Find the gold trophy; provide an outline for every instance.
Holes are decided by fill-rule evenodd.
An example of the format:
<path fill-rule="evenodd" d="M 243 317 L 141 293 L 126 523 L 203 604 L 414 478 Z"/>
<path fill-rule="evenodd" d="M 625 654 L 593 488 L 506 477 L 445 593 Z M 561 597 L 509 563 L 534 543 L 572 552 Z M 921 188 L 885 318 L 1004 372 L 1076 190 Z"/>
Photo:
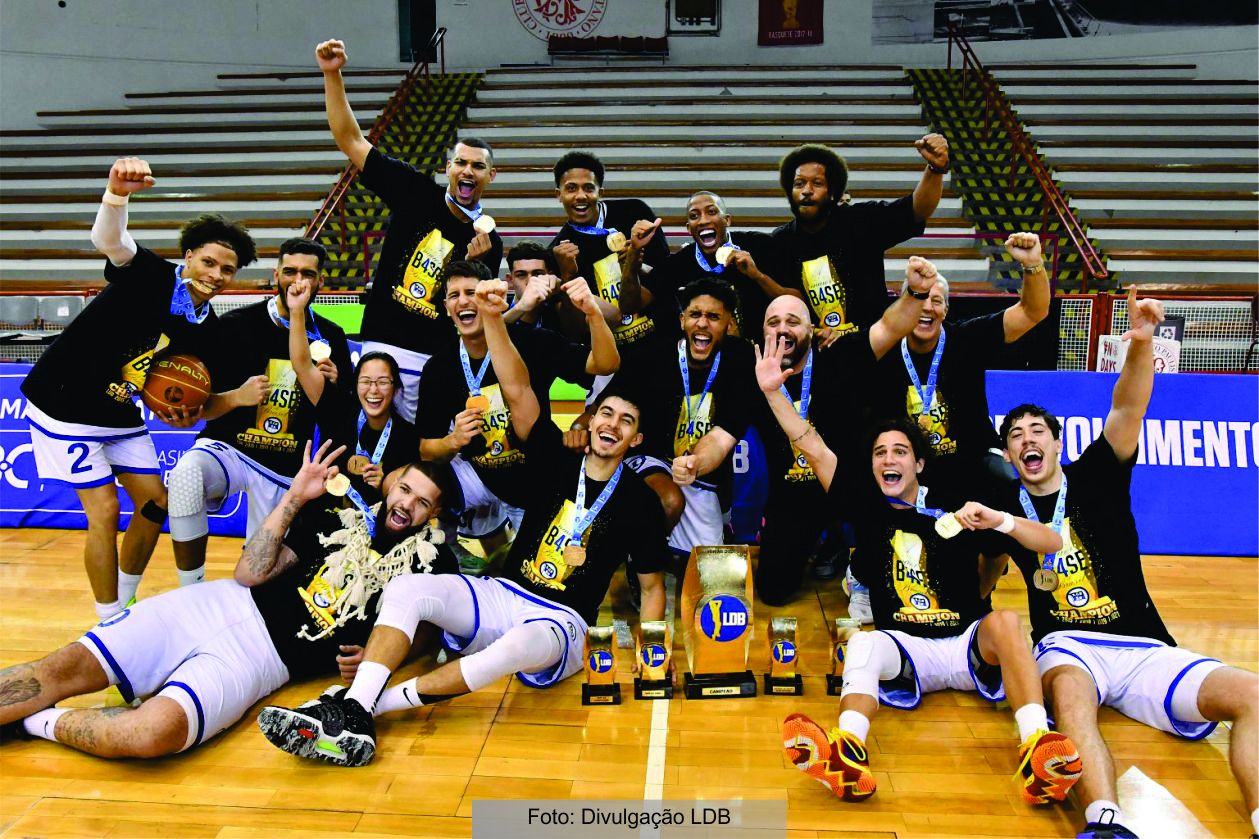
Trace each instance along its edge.
<path fill-rule="evenodd" d="M 636 652 L 639 674 L 634 680 L 635 699 L 670 699 L 673 695 L 672 677 L 670 671 L 671 649 L 672 641 L 669 623 L 665 621 L 642 621 L 640 625 L 637 639 Z"/>
<path fill-rule="evenodd" d="M 582 705 L 603 704 L 619 705 L 621 701 L 620 687 L 615 680 L 615 631 L 613 626 L 597 626 L 589 628 L 587 633 L 585 653 L 585 667 L 586 681 L 582 687 Z"/>
<path fill-rule="evenodd" d="M 684 693 L 687 699 L 756 696 L 756 681 L 747 666 L 747 658 L 753 631 L 751 566 L 748 546 L 698 546 L 693 549 L 685 574 L 681 606 L 685 647 L 690 671 L 684 675 Z"/>
<path fill-rule="evenodd" d="M 860 630 L 860 622 L 851 618 L 836 618 L 832 638 L 832 662 L 833 672 L 827 675 L 827 694 L 833 696 L 840 696 L 842 689 L 842 677 L 846 655 L 846 645 L 849 639 Z"/>
<path fill-rule="evenodd" d="M 775 617 L 770 620 L 768 634 L 771 656 L 769 672 L 763 677 L 765 695 L 803 695 L 802 677 L 798 670 L 797 617 Z"/>

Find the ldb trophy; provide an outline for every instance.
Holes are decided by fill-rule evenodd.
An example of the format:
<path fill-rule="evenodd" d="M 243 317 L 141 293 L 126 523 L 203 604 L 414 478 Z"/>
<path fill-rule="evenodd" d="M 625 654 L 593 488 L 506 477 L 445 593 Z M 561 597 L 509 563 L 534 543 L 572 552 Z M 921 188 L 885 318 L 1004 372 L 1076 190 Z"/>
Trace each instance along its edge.
<path fill-rule="evenodd" d="M 849 639 L 860 630 L 860 622 L 851 618 L 836 618 L 832 638 L 832 673 L 827 675 L 827 694 L 833 696 L 840 696 L 842 689 L 842 678 L 846 655 L 846 645 Z"/>
<path fill-rule="evenodd" d="M 671 699 L 673 694 L 672 677 L 670 667 L 672 641 L 669 623 L 665 621 L 644 621 L 640 623 L 636 651 L 639 676 L 634 679 L 634 691 L 636 699 Z"/>
<path fill-rule="evenodd" d="M 684 694 L 689 699 L 756 696 L 756 682 L 751 671 L 747 669 L 747 657 L 753 631 L 751 566 L 748 546 L 702 546 L 693 549 L 685 574 L 681 607 L 685 647 L 690 671 L 684 675 Z"/>
<path fill-rule="evenodd" d="M 585 655 L 585 667 L 586 681 L 582 687 L 582 705 L 621 703 L 620 687 L 615 680 L 615 631 L 613 626 L 596 626 L 590 628 L 587 633 Z"/>
<path fill-rule="evenodd" d="M 798 696 L 803 694 L 803 681 L 798 669 L 797 617 L 775 617 L 770 620 L 768 636 L 771 656 L 769 672 L 763 676 L 765 695 L 794 695 Z"/>

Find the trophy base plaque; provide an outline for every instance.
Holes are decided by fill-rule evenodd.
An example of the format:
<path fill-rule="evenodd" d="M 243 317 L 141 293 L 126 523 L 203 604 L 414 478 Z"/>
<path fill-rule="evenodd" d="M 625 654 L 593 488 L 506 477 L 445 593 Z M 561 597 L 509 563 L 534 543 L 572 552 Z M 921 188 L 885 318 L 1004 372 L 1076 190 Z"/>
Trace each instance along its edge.
<path fill-rule="evenodd" d="M 647 680 L 635 677 L 634 682 L 634 694 L 636 700 L 658 700 L 663 699 L 667 700 L 673 698 L 673 687 L 671 679 L 657 680 Z"/>
<path fill-rule="evenodd" d="M 687 699 L 705 699 L 735 697 L 752 697 L 757 695 L 756 681 L 752 672 L 748 670 L 741 673 L 722 673 L 700 674 L 686 673 L 684 679 L 684 694 Z"/>
<path fill-rule="evenodd" d="M 840 696 L 842 692 L 843 682 L 842 674 L 838 675 L 832 674 L 826 674 L 827 686 L 827 695 L 832 696 Z"/>
<path fill-rule="evenodd" d="M 763 675 L 763 688 L 765 696 L 778 695 L 791 695 L 798 696 L 803 695 L 803 683 L 802 676 L 798 673 L 790 677 L 775 677 L 767 673 Z"/>
<path fill-rule="evenodd" d="M 621 705 L 620 683 L 604 684 L 588 684 L 582 684 L 582 705 Z"/>

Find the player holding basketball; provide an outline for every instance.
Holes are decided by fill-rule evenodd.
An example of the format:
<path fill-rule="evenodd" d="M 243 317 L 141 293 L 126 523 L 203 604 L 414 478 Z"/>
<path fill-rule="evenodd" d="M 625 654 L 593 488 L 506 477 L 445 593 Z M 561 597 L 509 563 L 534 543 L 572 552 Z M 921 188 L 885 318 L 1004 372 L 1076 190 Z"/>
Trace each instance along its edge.
<path fill-rule="evenodd" d="M 1070 739 L 1050 731 L 1035 666 L 1016 612 L 992 611 L 987 592 L 981 592 L 981 568 L 1001 560 L 1014 543 L 1036 550 L 1056 551 L 1062 540 L 1046 525 L 994 511 L 943 485 L 929 489 L 917 482 L 930 452 L 921 431 L 904 419 L 880 421 L 869 432 L 870 471 L 838 475 L 836 455 L 779 389 L 788 375 L 781 365 L 783 347 L 767 341 L 764 357 L 757 364 L 758 381 L 779 423 L 808 461 L 832 501 L 846 481 L 857 532 L 859 571 L 869 583 L 877 631 L 856 633 L 847 644 L 839 723 L 829 734 L 803 714 L 791 714 L 783 724 L 784 746 L 792 763 L 846 801 L 862 801 L 876 791 L 866 747 L 871 718 L 881 702 L 903 709 L 916 708 L 923 693 L 943 689 L 974 690 L 993 703 L 1008 697 L 1022 741 L 1018 776 L 1023 799 L 1032 804 L 1062 799 L 1080 774 L 1080 760 Z"/>
<path fill-rule="evenodd" d="M 491 360 L 511 413 L 511 423 L 528 457 L 534 495 L 506 560 L 506 573 L 500 578 L 401 576 L 388 584 L 376 624 L 351 687 L 339 696 L 326 695 L 297 709 L 265 708 L 258 721 L 269 742 L 293 754 L 357 767 L 370 761 L 376 749 L 372 714 L 432 704 L 480 689 L 514 672 L 530 687 L 547 687 L 581 670 L 587 625 L 594 622 L 614 571 L 628 559 L 642 589 L 642 620 L 664 619 L 665 595 L 661 571 L 667 560 L 663 512 L 653 492 L 622 462 L 627 451 L 641 441 L 637 397 L 607 389 L 599 396 L 590 425 L 590 452 L 584 456 L 563 447 L 560 430 L 543 416 L 527 370 L 502 321 L 507 284 L 497 280 L 480 283 L 476 294 Z M 465 655 L 424 675 L 384 690 L 392 671 L 401 663 L 421 620 L 442 628 L 447 645 Z"/>
<path fill-rule="evenodd" d="M 1259 676 L 1176 647 L 1148 593 L 1143 575 L 1135 520 L 1131 510 L 1130 488 L 1143 422 L 1154 385 L 1152 335 L 1164 316 L 1161 302 L 1137 299 L 1134 287 L 1128 295 L 1129 330 L 1123 337 L 1131 342 L 1101 435 L 1072 464 L 1061 466 L 1062 444 L 1058 419 L 1041 407 L 1024 403 L 1008 412 L 1001 427 L 1006 457 L 1016 468 L 1021 484 L 1002 505 L 1049 524 L 1062 535 L 1063 547 L 1058 552 L 1020 551 L 1011 554 L 1026 579 L 1036 661 L 1059 728 L 1077 743 L 1087 768 L 1078 788 L 1088 825 L 1079 837 L 1132 837 L 1118 803 L 1114 765 L 1098 726 L 1098 706 L 1107 705 L 1138 721 L 1189 740 L 1205 738 L 1220 721 L 1232 721 L 1229 759 L 1255 829 L 1259 833 Z"/>
<path fill-rule="evenodd" d="M 133 401 L 156 354 L 186 351 L 204 360 L 213 345 L 210 335 L 217 321 L 208 303 L 255 255 L 255 245 L 244 226 L 212 214 L 190 220 L 180 232 L 181 264 L 168 262 L 135 242 L 126 230 L 128 198 L 156 183 L 148 163 L 135 157 L 116 160 L 92 230 L 92 243 L 109 258 L 103 275 L 108 284 L 43 354 L 21 386 L 29 401 L 26 414 L 40 480 L 73 486 L 87 516 L 85 563 L 99 618 L 105 619 L 120 611 L 131 597 L 124 579 L 138 574 L 153 550 L 166 516 L 167 497 L 154 445 Z M 211 395 L 199 411 L 157 415 L 174 427 L 186 427 L 240 406 L 257 404 L 264 395 L 258 382 L 250 380 L 237 390 Z M 115 480 L 119 481 L 135 507 L 118 553 L 117 538 L 120 511 Z"/>
<path fill-rule="evenodd" d="M 479 203 L 483 193 L 495 176 L 492 151 L 486 142 L 468 136 L 457 141 L 444 166 L 448 184 L 444 190 L 419 169 L 382 153 L 363 137 L 346 95 L 341 69 L 347 61 L 345 45 L 336 39 L 318 44 L 315 55 L 324 76 L 325 102 L 330 129 L 339 148 L 361 172 L 359 182 L 382 200 L 390 209 L 390 221 L 364 310 L 361 330 L 364 352 L 386 352 L 398 361 L 404 382 L 394 397 L 401 416 L 409 418 L 416 416 L 418 382 L 428 359 L 450 339 L 453 329 L 442 315 L 444 293 L 440 279 L 442 270 L 453 260 L 476 259 L 496 274 L 502 259 L 502 241 Z"/>
<path fill-rule="evenodd" d="M 27 735 L 49 739 L 97 756 L 151 758 L 187 750 L 212 737 L 238 720 L 250 706 L 292 679 L 311 678 L 339 663 L 347 672 L 355 666 L 385 583 L 400 573 L 458 574 L 456 562 L 429 525 L 453 481 L 445 467 L 423 462 L 409 463 L 386 490 L 384 502 L 369 512 L 328 509 L 325 482 L 337 472 L 332 464 L 343 449 L 331 450 L 329 440 L 312 456 L 307 442 L 302 465 L 279 504 L 246 543 L 232 578 L 176 589 L 142 601 L 42 659 L 0 670 L 0 726 L 20 725 Z M 126 701 L 147 697 L 138 707 L 67 709 L 50 707 L 66 698 L 103 690 L 115 684 Z"/>
<path fill-rule="evenodd" d="M 213 377 L 231 380 L 239 376 L 261 377 L 267 396 L 256 406 L 234 410 L 208 423 L 192 448 L 181 457 L 169 477 L 170 530 L 180 582 L 185 585 L 202 581 L 209 530 L 208 513 L 220 509 L 228 498 L 243 491 L 248 497 L 247 539 L 275 507 L 302 464 L 300 445 L 306 440 L 335 435 L 348 442 L 341 416 L 349 400 L 336 383 L 351 381 L 353 368 L 344 331 L 336 324 L 308 309 L 320 289 L 327 255 L 323 247 L 310 239 L 294 238 L 282 242 L 273 278 L 279 290 L 269 299 L 228 312 L 220 320 L 218 345 L 210 366 Z"/>

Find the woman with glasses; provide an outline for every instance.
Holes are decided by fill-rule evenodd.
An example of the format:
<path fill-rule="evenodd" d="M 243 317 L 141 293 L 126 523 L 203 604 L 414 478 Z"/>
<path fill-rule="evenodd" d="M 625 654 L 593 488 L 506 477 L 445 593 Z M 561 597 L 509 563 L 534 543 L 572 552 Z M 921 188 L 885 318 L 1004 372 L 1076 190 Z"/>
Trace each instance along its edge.
<path fill-rule="evenodd" d="M 357 402 L 350 420 L 355 436 L 355 443 L 342 458 L 342 470 L 350 477 L 352 492 L 348 494 L 353 501 L 356 492 L 367 507 L 373 505 L 383 498 L 382 482 L 390 472 L 416 459 L 419 453 L 419 440 L 413 424 L 397 415 L 392 404 L 395 391 L 401 384 L 399 366 L 392 356 L 383 352 L 370 352 L 361 356 L 355 371 L 355 387 Z"/>

